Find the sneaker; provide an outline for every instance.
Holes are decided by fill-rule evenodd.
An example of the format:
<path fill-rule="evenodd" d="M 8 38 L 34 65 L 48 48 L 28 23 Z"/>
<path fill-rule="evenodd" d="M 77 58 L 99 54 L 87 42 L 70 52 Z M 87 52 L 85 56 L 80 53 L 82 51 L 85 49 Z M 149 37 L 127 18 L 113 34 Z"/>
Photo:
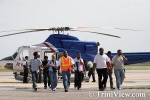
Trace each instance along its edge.
<path fill-rule="evenodd" d="M 57 89 L 55 88 L 53 89 L 51 90 L 54 91 Z"/>
<path fill-rule="evenodd" d="M 93 81 L 91 82 L 95 82 L 97 81 Z"/>
<path fill-rule="evenodd" d="M 113 87 L 111 87 L 111 89 L 116 89 Z"/>
<path fill-rule="evenodd" d="M 121 90 L 121 88 L 118 88 L 118 90 Z"/>
<path fill-rule="evenodd" d="M 100 88 L 99 91 L 104 91 L 104 88 Z"/>
<path fill-rule="evenodd" d="M 107 90 L 106 86 L 105 88 L 104 86 L 104 90 Z"/>
<path fill-rule="evenodd" d="M 51 90 L 54 91 L 57 89 L 55 88 L 53 89 Z"/>
<path fill-rule="evenodd" d="M 74 86 L 75 90 L 77 87 L 78 86 Z"/>
<path fill-rule="evenodd" d="M 37 88 L 34 88 L 35 91 L 37 91 Z"/>
<path fill-rule="evenodd" d="M 68 90 L 65 90 L 65 92 L 68 92 Z"/>
<path fill-rule="evenodd" d="M 78 90 L 81 90 L 81 88 L 78 88 Z"/>
<path fill-rule="evenodd" d="M 44 86 L 44 89 L 47 89 L 47 86 Z"/>
<path fill-rule="evenodd" d="M 50 88 L 51 88 L 50 84 L 49 87 Z"/>

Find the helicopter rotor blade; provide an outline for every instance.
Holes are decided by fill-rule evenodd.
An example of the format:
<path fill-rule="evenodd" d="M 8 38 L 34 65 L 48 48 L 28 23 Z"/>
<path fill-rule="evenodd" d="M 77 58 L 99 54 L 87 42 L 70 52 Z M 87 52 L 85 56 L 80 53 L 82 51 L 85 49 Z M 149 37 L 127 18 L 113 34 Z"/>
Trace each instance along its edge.
<path fill-rule="evenodd" d="M 121 38 L 121 37 L 114 35 L 108 34 L 97 32 L 88 31 L 76 30 L 71 30 L 69 31 L 73 31 L 86 32 L 98 34 L 109 36 L 114 37 Z"/>
<path fill-rule="evenodd" d="M 85 28 L 96 28 L 109 29 L 121 30 L 125 30 L 138 31 L 143 31 L 145 30 L 140 30 L 132 29 L 120 28 L 107 27 L 94 26 L 81 26 L 77 27 L 73 27 L 71 28 L 76 28 L 80 29 Z"/>
<path fill-rule="evenodd" d="M 49 29 L 36 29 L 32 30 L 20 32 L 9 34 L 4 35 L 0 36 L 0 37 L 4 37 L 14 35 L 26 33 L 35 32 L 42 31 L 51 30 Z"/>
<path fill-rule="evenodd" d="M 4 31 L 0 31 L 0 33 L 9 32 L 22 31 L 34 31 L 38 30 L 36 31 L 41 30 L 51 30 L 52 28 L 47 29 L 41 28 L 43 29 L 38 28 L 40 29 L 28 29 L 16 30 L 12 30 Z"/>
<path fill-rule="evenodd" d="M 76 27 L 62 27 L 56 28 L 42 29 L 45 30 L 51 30 L 55 31 L 60 30 L 60 31 L 74 29 L 78 29 L 91 28 L 96 28 L 109 29 L 121 30 L 125 30 L 138 31 L 145 31 L 143 30 L 129 29 L 123 28 L 119 28 L 107 27 L 93 26 L 80 26 Z M 24 29 L 20 30 L 14 30 L 4 31 L 0 31 L 0 33 L 8 32 L 21 31 L 35 30 L 43 30 L 41 29 Z"/>
<path fill-rule="evenodd" d="M 23 30 L 14 30 L 4 31 L 0 31 L 0 33 L 8 32 L 19 31 L 25 31 L 27 29 Z"/>

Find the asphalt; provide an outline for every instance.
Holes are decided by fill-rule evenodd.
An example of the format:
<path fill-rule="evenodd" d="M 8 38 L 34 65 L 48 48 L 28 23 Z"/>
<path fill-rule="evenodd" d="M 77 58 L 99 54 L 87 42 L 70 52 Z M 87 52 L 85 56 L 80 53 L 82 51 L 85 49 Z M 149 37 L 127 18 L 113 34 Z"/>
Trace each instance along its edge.
<path fill-rule="evenodd" d="M 107 89 L 104 91 L 98 91 L 98 85 L 97 81 L 93 83 L 91 78 L 90 81 L 91 82 L 83 82 L 82 85 L 82 90 L 80 90 L 74 89 L 74 83 L 71 83 L 69 90 L 69 92 L 64 92 L 63 86 L 62 82 L 59 82 L 57 87 L 56 91 L 52 91 L 50 88 L 44 89 L 43 87 L 43 83 L 39 83 L 37 84 L 38 88 L 37 92 L 32 89 L 32 83 L 23 84 L 22 81 L 16 80 L 13 75 L 12 72 L 0 72 L 0 100 L 42 100 L 56 100 L 60 99 L 65 100 L 86 100 L 90 99 L 94 100 L 98 99 L 105 100 L 144 100 L 150 100 L 150 90 L 148 89 L 125 89 L 125 87 L 132 86 L 136 87 L 137 86 L 141 86 L 150 85 L 150 79 L 149 74 L 150 76 L 150 70 L 127 70 L 126 73 L 126 77 L 123 84 L 123 89 L 121 90 L 116 90 L 118 89 L 112 90 L 109 87 L 109 81 L 108 79 L 107 85 Z M 113 74 L 114 81 L 114 85 L 116 84 L 114 75 Z M 96 80 L 97 78 L 97 73 L 96 75 Z"/>

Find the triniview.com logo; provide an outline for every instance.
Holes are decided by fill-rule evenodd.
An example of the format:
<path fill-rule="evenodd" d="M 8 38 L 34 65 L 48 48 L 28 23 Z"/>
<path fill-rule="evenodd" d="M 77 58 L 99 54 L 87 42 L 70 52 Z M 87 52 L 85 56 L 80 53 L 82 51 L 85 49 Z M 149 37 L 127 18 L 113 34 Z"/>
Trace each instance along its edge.
<path fill-rule="evenodd" d="M 91 91 L 88 93 L 89 97 L 146 97 L 146 94 L 144 93 L 128 93 L 115 91 L 111 92 L 98 92 L 100 91 L 96 92 Z"/>

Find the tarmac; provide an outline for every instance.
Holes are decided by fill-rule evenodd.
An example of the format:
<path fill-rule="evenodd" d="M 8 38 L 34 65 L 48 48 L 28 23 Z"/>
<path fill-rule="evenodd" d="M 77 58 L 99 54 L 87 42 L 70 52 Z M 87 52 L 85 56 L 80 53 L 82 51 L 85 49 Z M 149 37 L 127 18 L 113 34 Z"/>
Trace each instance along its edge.
<path fill-rule="evenodd" d="M 94 100 L 98 99 L 105 100 L 131 100 L 150 100 L 150 89 L 126 89 L 126 87 L 133 86 L 133 87 L 140 86 L 146 86 L 146 85 L 150 86 L 150 70 L 126 70 L 126 74 L 125 75 L 126 77 L 124 81 L 122 90 L 116 90 L 118 89 L 112 90 L 109 87 L 109 80 L 108 78 L 107 87 L 105 91 L 98 91 L 98 82 L 91 82 L 92 80 L 91 78 L 89 82 L 83 82 L 82 85 L 82 90 L 80 90 L 74 89 L 74 83 L 71 83 L 69 90 L 69 92 L 64 92 L 64 90 L 62 82 L 59 82 L 57 87 L 56 91 L 52 91 L 50 88 L 44 89 L 43 86 L 44 86 L 43 83 L 39 83 L 37 84 L 38 88 L 37 92 L 32 89 L 32 83 L 23 84 L 22 81 L 16 80 L 13 75 L 13 72 L 0 72 L 0 100 L 42 100 L 56 100 L 60 99 L 64 100 L 86 100 L 90 99 Z M 113 73 L 113 76 L 114 86 L 116 86 L 116 81 Z M 96 81 L 97 79 L 97 73 L 96 75 Z M 130 94 L 131 95 L 126 95 L 126 94 Z"/>

